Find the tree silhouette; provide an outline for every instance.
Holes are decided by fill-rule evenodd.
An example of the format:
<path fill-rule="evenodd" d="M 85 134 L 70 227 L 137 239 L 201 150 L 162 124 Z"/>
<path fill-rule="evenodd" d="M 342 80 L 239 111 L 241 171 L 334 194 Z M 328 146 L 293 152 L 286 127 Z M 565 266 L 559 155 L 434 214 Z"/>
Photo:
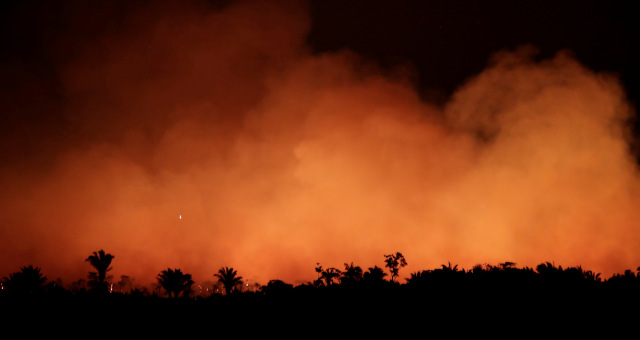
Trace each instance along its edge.
<path fill-rule="evenodd" d="M 625 288 L 625 290 L 629 288 L 636 290 L 638 286 L 638 278 L 630 269 L 626 269 L 623 273 L 618 273 L 611 276 L 607 281 L 607 285 L 611 287 L 621 288 Z"/>
<path fill-rule="evenodd" d="M 4 278 L 4 285 L 8 292 L 21 295 L 34 295 L 43 293 L 44 289 L 44 285 L 47 279 L 40 271 L 40 267 L 34 267 L 31 265 L 22 267 L 20 271 L 11 274 L 7 277 Z"/>
<path fill-rule="evenodd" d="M 130 293 L 134 288 L 134 279 L 129 276 L 125 275 L 121 275 L 120 279 L 116 284 L 116 288 L 118 292 L 123 293 Z"/>
<path fill-rule="evenodd" d="M 89 283 L 92 288 L 97 291 L 102 292 L 107 292 L 108 288 L 107 281 L 111 277 L 107 277 L 106 273 L 112 269 L 110 266 L 114 256 L 105 252 L 103 249 L 97 252 L 94 251 L 85 261 L 89 262 L 96 270 L 96 272 L 89 272 Z"/>
<path fill-rule="evenodd" d="M 322 265 L 318 262 L 316 265 L 315 270 L 318 275 L 317 278 L 313 283 L 316 287 L 324 286 L 324 283 L 322 279 L 322 274 L 324 271 Z"/>
<path fill-rule="evenodd" d="M 441 266 L 441 270 L 447 272 L 458 272 L 458 265 L 454 265 L 453 267 L 449 261 L 447 265 L 442 264 Z"/>
<path fill-rule="evenodd" d="M 393 282 L 395 278 L 399 275 L 399 269 L 407 265 L 407 263 L 404 257 L 400 252 L 396 252 L 396 254 L 385 255 L 385 260 L 386 266 L 389 270 L 391 274 L 391 281 Z"/>
<path fill-rule="evenodd" d="M 277 295 L 281 296 L 285 294 L 289 293 L 293 291 L 293 285 L 286 283 L 281 280 L 275 279 L 269 281 L 267 285 L 260 288 L 261 292 L 266 295 Z"/>
<path fill-rule="evenodd" d="M 557 267 L 553 264 L 549 262 L 539 264 L 536 268 L 536 270 L 540 275 L 548 277 L 554 277 L 558 275 L 562 270 L 561 266 Z"/>
<path fill-rule="evenodd" d="M 190 289 L 194 282 L 191 278 L 191 275 L 186 273 L 182 273 L 180 269 L 173 270 L 169 268 L 167 270 L 163 270 L 157 277 L 157 280 L 161 287 L 166 290 L 170 298 L 172 297 L 177 298 L 181 293 L 185 296 L 187 296 Z"/>
<path fill-rule="evenodd" d="M 232 268 L 228 267 L 221 267 L 218 272 L 214 276 L 218 278 L 218 282 L 219 282 L 224 286 L 226 295 L 230 295 L 237 290 L 237 286 L 243 283 L 241 276 L 237 276 L 237 271 Z"/>
<path fill-rule="evenodd" d="M 510 269 L 515 267 L 516 263 L 509 261 L 505 261 L 507 262 L 499 263 L 499 265 L 503 271 L 504 270 Z"/>
<path fill-rule="evenodd" d="M 422 285 L 428 282 L 429 276 L 429 272 L 425 270 L 420 271 L 411 273 L 409 278 L 406 279 L 407 284 L 413 286 Z"/>
<path fill-rule="evenodd" d="M 330 267 L 332 268 L 328 268 L 322 272 L 321 277 L 325 282 L 327 286 L 329 286 L 333 284 L 334 279 L 339 279 L 341 274 L 341 271 L 336 268 Z"/>
<path fill-rule="evenodd" d="M 600 273 L 596 273 L 590 270 L 584 272 L 584 276 L 587 281 L 592 282 L 601 282 Z"/>
<path fill-rule="evenodd" d="M 372 267 L 368 268 L 368 271 L 363 274 L 363 280 L 375 282 L 380 281 L 384 281 L 384 279 L 387 275 L 383 270 L 383 269 L 377 266 Z"/>
<path fill-rule="evenodd" d="M 346 284 L 350 284 L 362 280 L 363 276 L 363 271 L 361 267 L 357 266 L 355 266 L 352 261 L 351 264 L 349 264 L 345 263 L 345 269 L 341 274 L 341 283 Z"/>

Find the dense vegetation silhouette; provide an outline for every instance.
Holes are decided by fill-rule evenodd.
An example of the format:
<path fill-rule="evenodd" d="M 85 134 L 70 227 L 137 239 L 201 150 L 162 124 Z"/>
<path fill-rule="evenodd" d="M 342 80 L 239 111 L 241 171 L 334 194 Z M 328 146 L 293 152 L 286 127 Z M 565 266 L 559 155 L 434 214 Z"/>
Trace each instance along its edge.
<path fill-rule="evenodd" d="M 226 267 L 222 267 L 214 276 L 218 278 L 218 282 L 222 284 L 225 290 L 225 294 L 228 295 L 232 294 L 237 291 L 238 286 L 243 284 L 242 277 L 237 275 L 237 271 L 232 268 Z"/>
<path fill-rule="evenodd" d="M 157 277 L 159 283 L 166 291 L 171 298 L 172 294 L 175 299 L 181 294 L 184 296 L 188 296 L 192 285 L 194 284 L 190 274 L 183 273 L 180 269 L 173 270 L 169 268 L 167 270 L 163 270 Z"/>
<path fill-rule="evenodd" d="M 396 252 L 396 254 L 385 255 L 385 265 L 389 270 L 391 274 L 391 281 L 394 281 L 395 278 L 398 277 L 400 268 L 401 268 L 407 265 L 407 263 L 404 257 L 400 252 Z"/>
<path fill-rule="evenodd" d="M 29 265 L 21 268 L 19 272 L 15 272 L 4 278 L 3 286 L 7 291 L 17 295 L 38 295 L 43 293 L 45 289 L 44 285 L 47 279 L 40 271 L 40 268 Z"/>
<path fill-rule="evenodd" d="M 89 283 L 92 289 L 97 292 L 102 293 L 106 293 L 108 289 L 108 279 L 111 279 L 111 277 L 107 277 L 107 272 L 112 269 L 110 266 L 114 256 L 105 252 L 104 250 L 99 250 L 101 251 L 95 252 L 89 256 L 85 261 L 89 262 L 96 270 L 96 272 L 89 272 Z"/>
<path fill-rule="evenodd" d="M 222 267 L 212 275 L 219 282 L 205 289 L 193 290 L 194 281 L 191 275 L 180 270 L 168 268 L 157 275 L 156 288 L 136 287 L 132 278 L 123 275 L 117 283 L 108 275 L 114 256 L 101 250 L 86 259 L 96 271 L 90 273 L 88 281 L 79 280 L 64 288 L 59 280 L 49 282 L 38 266 L 25 266 L 3 278 L 0 287 L 0 302 L 3 312 L 23 316 L 83 320 L 88 323 L 99 318 L 135 321 L 142 325 L 156 325 L 171 321 L 172 325 L 188 324 L 193 326 L 211 322 L 258 322 L 266 325 L 298 325 L 312 328 L 329 321 L 352 322 L 356 317 L 369 325 L 371 334 L 378 334 L 376 327 L 395 322 L 417 325 L 438 323 L 471 322 L 477 325 L 483 322 L 520 323 L 526 320 L 539 323 L 536 327 L 547 327 L 550 321 L 567 321 L 569 317 L 586 322 L 622 322 L 638 316 L 637 305 L 640 300 L 640 267 L 603 279 L 600 274 L 578 266 L 565 268 L 545 261 L 534 267 L 517 267 L 515 263 L 479 264 L 467 270 L 449 262 L 438 267 L 412 272 L 402 283 L 398 271 L 408 263 L 400 252 L 384 256 L 386 271 L 376 265 L 365 270 L 352 262 L 344 264 L 344 271 L 333 267 L 325 268 L 318 262 L 315 268 L 317 279 L 296 285 L 272 278 L 266 285 L 251 288 L 243 283 L 243 279 L 233 267 Z M 64 313 L 47 313 L 62 308 Z"/>

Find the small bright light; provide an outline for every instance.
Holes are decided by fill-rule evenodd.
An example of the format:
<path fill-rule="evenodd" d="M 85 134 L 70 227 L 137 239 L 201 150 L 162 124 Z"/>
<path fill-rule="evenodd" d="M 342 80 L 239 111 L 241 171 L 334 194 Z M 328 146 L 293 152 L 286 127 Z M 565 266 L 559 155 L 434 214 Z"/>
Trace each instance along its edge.
<path fill-rule="evenodd" d="M 179 216 L 180 221 L 182 218 L 181 213 Z"/>

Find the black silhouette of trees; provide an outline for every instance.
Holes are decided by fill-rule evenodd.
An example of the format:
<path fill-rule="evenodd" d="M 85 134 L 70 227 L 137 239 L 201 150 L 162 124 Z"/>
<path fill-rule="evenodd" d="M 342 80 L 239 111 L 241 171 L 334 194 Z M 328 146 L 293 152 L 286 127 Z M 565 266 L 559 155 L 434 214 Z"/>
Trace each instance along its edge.
<path fill-rule="evenodd" d="M 407 265 L 407 263 L 404 257 L 400 252 L 396 252 L 396 254 L 385 255 L 385 265 L 389 270 L 391 274 L 391 281 L 393 282 L 395 278 L 399 276 L 399 270 L 403 267 Z"/>
<path fill-rule="evenodd" d="M 129 276 L 125 275 L 121 275 L 119 280 L 116 284 L 116 288 L 118 292 L 123 293 L 129 293 L 133 291 L 134 289 L 134 279 Z"/>
<path fill-rule="evenodd" d="M 499 263 L 499 267 L 500 266 L 502 270 L 506 270 L 511 269 L 515 267 L 516 263 L 510 261 L 506 261 L 506 262 Z"/>
<path fill-rule="evenodd" d="M 41 273 L 40 268 L 30 265 L 22 267 L 20 271 L 10 274 L 9 277 L 5 277 L 3 284 L 9 293 L 20 295 L 36 295 L 44 293 L 44 285 L 47 280 L 45 276 Z"/>
<path fill-rule="evenodd" d="M 410 274 L 410 277 L 406 279 L 408 285 L 415 286 L 422 285 L 429 281 L 429 272 L 425 270 L 421 270 L 423 271 L 414 272 Z"/>
<path fill-rule="evenodd" d="M 403 255 L 398 253 L 385 255 L 385 266 L 381 268 L 377 266 L 369 267 L 366 272 L 354 263 L 345 263 L 342 271 L 332 267 L 324 269 L 318 262 L 315 269 L 318 275 L 315 284 L 307 283 L 295 287 L 280 280 L 272 280 L 265 286 L 259 289 L 260 294 L 249 294 L 249 290 L 239 288 L 245 282 L 232 267 L 222 267 L 213 276 L 218 278 L 218 285 L 223 286 L 225 295 L 243 292 L 243 296 L 267 296 L 302 301 L 307 298 L 312 299 L 338 297 L 349 297 L 348 303 L 354 307 L 368 304 L 373 295 L 404 299 L 408 297 L 414 300 L 424 298 L 434 304 L 473 299 L 479 306 L 483 303 L 509 303 L 513 300 L 528 304 L 544 301 L 550 303 L 561 297 L 572 303 L 578 303 L 580 298 L 587 297 L 596 303 L 610 300 L 611 296 L 622 298 L 640 296 L 640 267 L 637 271 L 627 270 L 608 279 L 602 279 L 599 273 L 585 270 L 580 266 L 564 268 L 546 261 L 533 268 L 518 268 L 514 262 L 503 262 L 496 265 L 476 265 L 470 270 L 462 269 L 450 262 L 432 269 L 413 272 L 402 287 L 398 281 L 399 271 L 408 264 Z M 74 295 L 87 296 L 87 285 L 97 291 L 106 292 L 108 276 L 114 256 L 100 249 L 86 259 L 96 270 L 89 275 L 90 280 L 82 279 L 70 284 L 70 291 L 65 291 L 61 281 L 49 283 L 38 267 L 26 266 L 2 279 L 0 287 L 0 299 L 19 301 L 12 295 L 17 295 L 21 298 L 42 294 L 58 297 Z M 156 291 L 170 298 L 188 297 L 194 293 L 191 289 L 194 283 L 190 274 L 168 268 L 157 275 Z M 134 295 L 141 297 L 149 295 L 145 290 L 134 290 L 134 279 L 123 275 L 113 286 L 116 300 Z M 226 301 L 249 301 L 244 298 Z M 252 298 L 252 302 L 263 297 Z"/>
<path fill-rule="evenodd" d="M 89 262 L 96 270 L 96 272 L 89 272 L 89 283 L 90 287 L 96 291 L 101 292 L 108 292 L 108 282 L 107 282 L 110 277 L 107 277 L 107 272 L 113 268 L 110 266 L 114 256 L 105 252 L 104 250 L 101 250 L 97 252 L 94 251 L 85 261 Z"/>
<path fill-rule="evenodd" d="M 466 274 L 465 270 L 460 270 L 457 265 L 452 265 L 449 261 L 447 265 L 443 264 L 442 263 L 441 267 L 432 271 L 430 276 L 437 279 L 439 284 L 442 286 L 443 284 L 449 287 L 449 289 L 452 289 L 458 285 L 463 283 Z"/>
<path fill-rule="evenodd" d="M 441 270 L 447 272 L 458 272 L 458 265 L 453 265 L 453 267 L 449 261 L 447 265 L 442 264 L 441 266 Z"/>
<path fill-rule="evenodd" d="M 352 284 L 361 281 L 363 278 L 363 271 L 361 267 L 354 265 L 352 261 L 350 264 L 345 263 L 345 270 L 341 274 L 341 284 Z"/>
<path fill-rule="evenodd" d="M 600 273 L 596 273 L 590 270 L 588 270 L 584 272 L 585 279 L 589 282 L 602 282 L 601 275 Z"/>
<path fill-rule="evenodd" d="M 314 281 L 314 285 L 316 286 L 320 286 L 324 285 L 323 281 L 322 280 L 322 275 L 323 271 L 324 271 L 322 266 L 320 263 L 316 263 L 316 265 L 315 270 L 318 275 L 317 279 Z"/>
<path fill-rule="evenodd" d="M 218 278 L 218 282 L 224 286 L 225 290 L 225 295 L 229 295 L 237 291 L 237 286 L 243 283 L 242 277 L 237 275 L 237 271 L 230 267 L 221 267 L 217 273 L 213 275 Z"/>
<path fill-rule="evenodd" d="M 324 269 L 318 262 L 315 270 L 318 274 L 318 278 L 314 282 L 314 286 L 319 287 L 326 286 L 330 286 L 334 284 L 334 280 L 340 280 L 342 272 L 336 268 L 332 267 Z"/>
<path fill-rule="evenodd" d="M 336 268 L 332 267 L 330 267 L 323 271 L 321 275 L 321 279 L 323 279 L 326 285 L 326 286 L 330 286 L 334 284 L 334 280 L 339 280 L 341 275 L 341 271 Z"/>
<path fill-rule="evenodd" d="M 163 270 L 157 277 L 157 280 L 161 287 L 168 293 L 169 297 L 177 298 L 181 293 L 186 297 L 188 294 L 194 282 L 191 277 L 191 275 L 186 273 L 182 273 L 180 269 L 173 270 L 169 268 L 167 270 Z"/>
<path fill-rule="evenodd" d="M 273 296 L 281 296 L 293 292 L 293 285 L 283 282 L 285 281 L 274 279 L 276 280 L 270 280 L 267 285 L 260 288 L 260 290 L 263 294 Z"/>
<path fill-rule="evenodd" d="M 559 275 L 560 272 L 562 272 L 562 267 L 555 267 L 555 265 L 549 262 L 539 264 L 536 268 L 537 272 L 543 277 L 548 279 L 555 278 Z"/>
<path fill-rule="evenodd" d="M 384 281 L 384 279 L 387 275 L 382 268 L 381 268 L 377 266 L 373 266 L 375 267 L 370 267 L 363 275 L 363 280 L 373 282 L 380 281 Z"/>

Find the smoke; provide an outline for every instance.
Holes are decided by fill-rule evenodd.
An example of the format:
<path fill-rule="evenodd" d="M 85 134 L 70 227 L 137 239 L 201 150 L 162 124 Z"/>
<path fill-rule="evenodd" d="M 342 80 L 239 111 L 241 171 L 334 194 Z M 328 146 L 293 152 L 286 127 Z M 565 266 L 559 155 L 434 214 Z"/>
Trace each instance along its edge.
<path fill-rule="evenodd" d="M 366 268 L 385 264 L 383 255 L 401 251 L 409 262 L 404 274 L 450 262 L 468 269 L 475 264 L 511 261 L 525 267 L 548 261 L 567 266 L 578 265 L 608 275 L 639 265 L 638 202 L 640 183 L 625 124 L 634 115 L 615 76 L 590 72 L 565 51 L 548 60 L 538 60 L 532 47 L 497 53 L 483 72 L 465 82 L 443 106 L 424 101 L 406 69 L 384 70 L 348 51 L 313 55 L 304 43 L 311 22 L 303 2 L 244 2 L 217 7 L 205 5 L 145 7 L 118 12 L 119 24 L 84 36 L 73 29 L 61 30 L 46 54 L 55 71 L 56 97 L 34 107 L 50 107 L 54 119 L 17 101 L 6 106 L 42 121 L 52 121 L 51 130 L 38 126 L 31 135 L 6 136 L 4 145 L 43 146 L 33 155 L 12 151 L 10 164 L 1 168 L 0 273 L 10 273 L 27 264 L 39 265 L 49 278 L 61 277 L 66 283 L 84 277 L 91 268 L 83 259 L 101 248 L 114 255 L 112 274 L 133 276 L 137 282 L 152 282 L 160 271 L 170 267 L 192 274 L 196 281 L 211 280 L 220 266 L 233 266 L 243 278 L 263 283 L 271 279 L 313 280 L 315 263 L 341 268 L 348 261 Z M 85 24 L 99 10 L 74 6 L 67 16 Z M 17 98 L 18 90 L 6 90 L 2 98 Z"/>

